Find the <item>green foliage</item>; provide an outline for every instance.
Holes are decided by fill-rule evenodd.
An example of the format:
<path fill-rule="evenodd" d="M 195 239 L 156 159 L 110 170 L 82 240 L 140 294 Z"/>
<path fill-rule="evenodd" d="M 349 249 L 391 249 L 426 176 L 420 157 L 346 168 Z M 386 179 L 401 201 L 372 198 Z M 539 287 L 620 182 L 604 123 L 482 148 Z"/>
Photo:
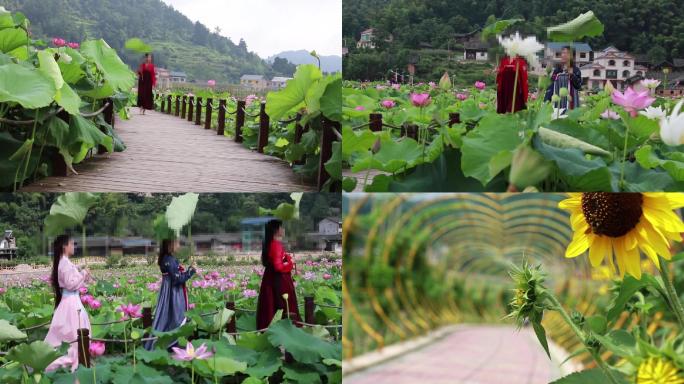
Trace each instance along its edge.
<path fill-rule="evenodd" d="M 96 202 L 96 195 L 91 193 L 79 192 L 67 192 L 59 197 L 56 202 L 52 206 L 50 210 L 50 214 L 45 220 L 45 231 L 48 236 L 55 236 L 63 233 L 68 229 L 78 226 L 82 226 L 88 211 Z"/>
<path fill-rule="evenodd" d="M 169 228 L 175 231 L 177 235 L 178 235 L 183 226 L 187 225 L 191 220 L 195 212 L 197 204 L 199 198 L 199 194 L 193 193 L 186 193 L 186 194 L 173 198 L 166 211 L 165 217 Z"/>
<path fill-rule="evenodd" d="M 570 42 L 578 40 L 584 37 L 595 37 L 603 34 L 604 26 L 598 18 L 594 15 L 593 11 L 589 11 L 580 15 L 574 19 L 563 24 L 547 28 L 547 33 L 550 39 L 554 41 L 563 41 Z"/>
<path fill-rule="evenodd" d="M 124 47 L 129 50 L 139 53 L 151 53 L 153 50 L 151 46 L 145 43 L 142 39 L 138 38 L 130 38 L 124 43 Z"/>

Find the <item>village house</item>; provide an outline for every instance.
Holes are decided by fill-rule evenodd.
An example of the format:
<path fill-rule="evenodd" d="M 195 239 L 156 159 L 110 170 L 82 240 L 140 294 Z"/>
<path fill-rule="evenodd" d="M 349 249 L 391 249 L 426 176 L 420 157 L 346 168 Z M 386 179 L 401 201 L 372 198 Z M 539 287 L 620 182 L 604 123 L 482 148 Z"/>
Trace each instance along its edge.
<path fill-rule="evenodd" d="M 155 69 L 156 75 L 156 87 L 159 89 L 168 89 L 170 88 L 171 80 L 170 72 L 168 69 L 162 68 L 157 68 Z"/>
<path fill-rule="evenodd" d="M 341 250 L 342 238 L 342 224 L 340 218 L 334 217 L 327 217 L 318 222 L 316 232 L 311 232 L 306 234 L 304 247 L 321 251 L 332 251 L 336 252 Z"/>
<path fill-rule="evenodd" d="M 290 77 L 273 77 L 270 82 L 270 88 L 276 90 L 277 90 L 281 89 L 285 87 L 288 80 L 293 79 Z"/>
<path fill-rule="evenodd" d="M 186 83 L 187 81 L 187 75 L 183 72 L 181 72 L 171 71 L 169 75 L 170 78 L 170 82 L 175 83 Z"/>
<path fill-rule="evenodd" d="M 480 39 L 479 35 L 478 35 L 463 43 L 464 50 L 463 51 L 463 60 L 472 61 L 488 61 L 488 51 L 489 45 Z"/>
<path fill-rule="evenodd" d="M 357 43 L 357 48 L 362 49 L 373 49 L 375 48 L 375 44 L 374 39 L 375 37 L 373 28 L 369 28 L 361 32 L 360 39 Z"/>
<path fill-rule="evenodd" d="M 255 91 L 259 91 L 264 90 L 269 88 L 269 81 L 265 79 L 263 75 L 243 75 L 240 79 L 240 85 L 245 88 Z"/>
<path fill-rule="evenodd" d="M 584 65 L 580 67 L 582 74 L 584 86 L 589 90 L 598 89 L 602 89 L 609 80 L 615 89 L 624 90 L 626 86 L 626 80 L 635 75 L 645 76 L 647 68 L 640 65 L 635 64 L 635 57 L 629 53 L 621 51 L 611 45 L 603 50 L 595 53 L 593 62 Z"/>

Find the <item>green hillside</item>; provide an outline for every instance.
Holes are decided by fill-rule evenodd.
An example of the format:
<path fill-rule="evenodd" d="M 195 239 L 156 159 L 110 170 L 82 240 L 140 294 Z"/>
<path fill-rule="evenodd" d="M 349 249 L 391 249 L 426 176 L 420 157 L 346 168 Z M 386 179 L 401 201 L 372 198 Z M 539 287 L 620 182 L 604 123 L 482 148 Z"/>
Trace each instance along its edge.
<path fill-rule="evenodd" d="M 244 41 L 235 43 L 198 22 L 193 22 L 185 16 L 159 0 L 0 0 L 0 5 L 11 11 L 22 12 L 30 19 L 33 38 L 49 39 L 60 36 L 68 41 L 79 42 L 86 39 L 103 38 L 117 51 L 125 62 L 136 68 L 141 60 L 140 55 L 122 49 L 127 38 L 139 37 L 154 47 L 156 66 L 187 73 L 189 80 L 215 79 L 219 82 L 236 82 L 243 73 L 277 75 L 268 64 L 254 53 L 249 52 L 248 47 Z"/>

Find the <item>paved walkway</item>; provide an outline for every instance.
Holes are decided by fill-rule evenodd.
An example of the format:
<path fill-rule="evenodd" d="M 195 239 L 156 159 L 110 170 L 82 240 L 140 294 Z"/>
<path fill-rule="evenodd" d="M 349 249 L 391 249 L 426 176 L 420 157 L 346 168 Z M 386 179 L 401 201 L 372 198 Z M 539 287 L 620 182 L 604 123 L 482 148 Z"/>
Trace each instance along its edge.
<path fill-rule="evenodd" d="M 143 117 L 134 107 L 130 121 L 117 119 L 115 129 L 128 148 L 125 152 L 97 155 L 75 166 L 78 175 L 70 175 L 66 177 L 50 177 L 39 180 L 23 188 L 21 192 L 54 192 L 77 191 L 112 192 L 269 192 L 314 191 L 316 186 L 304 184 L 300 177 L 296 175 L 285 161 L 249 150 L 231 138 L 218 136 L 214 130 L 208 130 L 175 116 L 149 111 Z"/>
<path fill-rule="evenodd" d="M 524 329 L 519 332 L 513 327 L 505 326 L 465 326 L 424 347 L 360 372 L 345 376 L 343 382 L 347 384 L 500 384 L 546 384 L 560 377 L 561 373 L 556 364 L 547 357 L 531 329 Z"/>

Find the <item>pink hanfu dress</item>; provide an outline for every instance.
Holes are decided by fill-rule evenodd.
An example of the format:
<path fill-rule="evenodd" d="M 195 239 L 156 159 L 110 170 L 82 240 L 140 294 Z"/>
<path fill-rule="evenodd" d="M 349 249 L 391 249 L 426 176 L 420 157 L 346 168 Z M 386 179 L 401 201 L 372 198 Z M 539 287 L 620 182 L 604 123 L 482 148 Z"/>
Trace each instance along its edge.
<path fill-rule="evenodd" d="M 88 315 L 80 299 L 79 290 L 84 285 L 85 273 L 80 272 L 74 264 L 64 255 L 60 260 L 58 267 L 58 281 L 59 285 L 62 289 L 62 297 L 60 302 L 53 315 L 48 334 L 45 339 L 46 342 L 54 347 L 59 347 L 62 342 L 70 342 L 77 339 L 77 328 L 86 328 L 90 330 L 90 324 Z M 61 357 L 54 361 L 47 367 L 46 371 L 53 371 L 63 366 L 70 367 L 72 372 L 78 368 L 78 348 L 77 343 L 72 343 L 69 348 L 67 355 Z M 80 323 L 79 320 L 79 314 L 78 310 L 80 310 Z"/>

